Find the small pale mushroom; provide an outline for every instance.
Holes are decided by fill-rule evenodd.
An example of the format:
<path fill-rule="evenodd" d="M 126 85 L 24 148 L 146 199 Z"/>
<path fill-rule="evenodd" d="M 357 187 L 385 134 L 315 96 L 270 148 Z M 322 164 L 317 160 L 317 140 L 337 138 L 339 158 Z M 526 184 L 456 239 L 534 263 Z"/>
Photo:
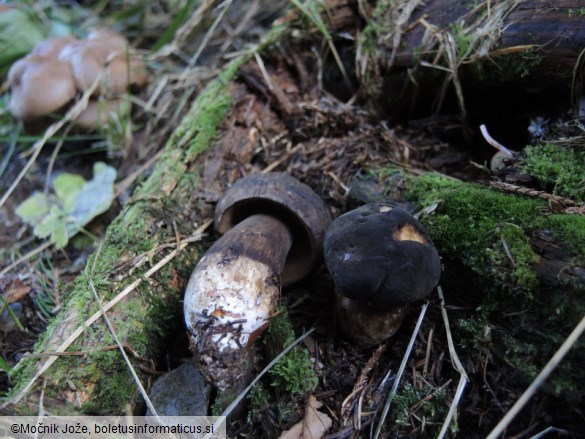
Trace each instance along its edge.
<path fill-rule="evenodd" d="M 14 116 L 25 121 L 33 120 L 57 112 L 71 101 L 76 94 L 76 90 L 70 65 L 66 62 L 37 55 L 29 55 L 13 64 L 8 74 L 8 82 L 11 92 L 9 108 Z"/>
<path fill-rule="evenodd" d="M 388 203 L 370 203 L 340 216 L 332 222 L 326 233 L 324 244 L 325 264 L 336 285 L 338 321 L 345 333 L 353 340 L 363 345 L 376 344 L 392 336 L 399 329 L 410 303 L 427 297 L 438 283 L 441 273 L 441 265 L 438 253 L 424 227 L 407 212 Z"/>
<path fill-rule="evenodd" d="M 76 95 L 80 92 L 85 92 L 98 82 L 87 107 L 75 120 L 77 127 L 85 131 L 91 131 L 106 124 L 116 116 L 129 111 L 129 107 L 123 104 L 119 97 L 131 89 L 144 87 L 148 79 L 145 63 L 129 50 L 128 42 L 124 36 L 112 30 L 104 29 L 96 29 L 84 40 L 68 37 L 49 38 L 36 45 L 30 54 L 13 64 L 8 74 L 8 82 L 11 92 L 9 109 L 15 117 L 24 121 L 26 129 L 36 131 L 46 128 L 50 120 L 49 115 L 62 116 L 66 108 L 74 103 Z"/>
<path fill-rule="evenodd" d="M 99 27 L 94 29 L 89 32 L 86 38 L 89 40 L 101 41 L 121 51 L 125 51 L 128 49 L 129 45 L 128 41 L 125 36 L 118 32 L 112 29 Z"/>
<path fill-rule="evenodd" d="M 146 85 L 148 79 L 145 63 L 129 52 L 127 46 L 122 46 L 117 36 L 114 41 L 109 41 L 104 37 L 73 42 L 63 48 L 59 55 L 60 59 L 68 61 L 71 65 L 77 88 L 81 91 L 88 91 L 101 74 L 101 79 L 94 93 L 95 96 L 100 95 L 112 96 L 126 92 L 132 86 L 140 88 Z"/>
<path fill-rule="evenodd" d="M 58 58 L 59 54 L 64 47 L 78 40 L 74 37 L 70 36 L 66 36 L 64 37 L 56 37 L 48 38 L 42 41 L 36 45 L 33 49 L 30 54 L 50 58 Z"/>
<path fill-rule="evenodd" d="M 123 99 L 117 98 L 113 98 L 111 99 L 90 99 L 87 106 L 78 116 L 74 121 L 77 127 L 81 128 L 84 131 L 92 132 L 99 128 L 105 126 L 116 118 L 128 113 L 129 111 L 129 106 Z"/>
<path fill-rule="evenodd" d="M 331 219 L 330 213 L 322 200 L 307 186 L 285 173 L 254 174 L 240 179 L 227 191 L 217 204 L 215 212 L 215 228 L 222 236 L 205 254 L 194 269 L 187 287 L 184 300 L 184 314 L 191 341 L 191 346 L 202 366 L 202 371 L 209 381 L 219 388 L 229 388 L 239 381 L 245 380 L 243 363 L 255 338 L 267 327 L 280 295 L 281 286 L 297 281 L 311 271 L 322 255 L 322 246 L 325 230 Z"/>

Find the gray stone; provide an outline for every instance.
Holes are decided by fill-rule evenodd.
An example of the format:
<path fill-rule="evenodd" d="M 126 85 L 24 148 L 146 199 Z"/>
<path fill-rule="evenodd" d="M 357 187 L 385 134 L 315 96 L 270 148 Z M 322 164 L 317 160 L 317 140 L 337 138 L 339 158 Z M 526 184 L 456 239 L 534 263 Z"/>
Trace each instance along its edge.
<path fill-rule="evenodd" d="M 185 363 L 157 379 L 150 392 L 149 396 L 159 416 L 206 416 L 208 412 L 208 408 L 211 388 L 205 381 L 197 366 L 193 363 Z M 146 416 L 152 416 L 152 412 L 148 410 Z"/>
<path fill-rule="evenodd" d="M 0 315 L 0 333 L 9 333 L 19 329 L 15 318 L 19 320 L 22 318 L 24 313 L 22 305 L 18 301 L 9 305 L 8 306 L 12 312 L 12 313 L 6 308 Z M 0 302 L 0 309 L 3 308 L 2 304 L 4 303 Z"/>

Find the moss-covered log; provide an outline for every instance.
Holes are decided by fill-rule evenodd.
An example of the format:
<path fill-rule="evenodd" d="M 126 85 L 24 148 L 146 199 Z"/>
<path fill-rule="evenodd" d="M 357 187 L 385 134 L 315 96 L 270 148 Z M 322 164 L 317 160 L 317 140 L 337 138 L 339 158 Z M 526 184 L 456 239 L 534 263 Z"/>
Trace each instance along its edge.
<path fill-rule="evenodd" d="M 36 382 L 31 391 L 23 392 L 37 372 L 64 341 L 99 309 L 91 290 L 95 288 L 104 305 L 134 281 L 139 285 L 107 313 L 120 340 L 127 350 L 143 383 L 147 388 L 153 362 L 162 353 L 164 338 L 183 320 L 180 302 L 186 282 L 201 250 L 197 243 L 186 246 L 175 258 L 146 280 L 138 282 L 153 265 L 178 246 L 176 235 L 186 239 L 208 218 L 209 212 L 204 212 L 195 194 L 202 192 L 198 154 L 212 146 L 218 127 L 231 107 L 230 84 L 243 58 L 232 64 L 202 92 L 168 142 L 161 157 L 149 178 L 136 191 L 134 196 L 108 230 L 102 246 L 89 260 L 85 270 L 77 279 L 65 298 L 66 306 L 49 326 L 32 354 L 25 357 L 13 370 L 11 379 L 15 386 L 2 405 L 2 414 L 29 414 L 38 412 L 40 389 L 44 386 L 44 404 L 54 414 L 94 413 L 103 415 L 124 413 L 129 403 L 132 408 L 142 401 L 126 364 L 115 346 L 114 340 L 101 318 L 85 329 L 75 341 Z"/>

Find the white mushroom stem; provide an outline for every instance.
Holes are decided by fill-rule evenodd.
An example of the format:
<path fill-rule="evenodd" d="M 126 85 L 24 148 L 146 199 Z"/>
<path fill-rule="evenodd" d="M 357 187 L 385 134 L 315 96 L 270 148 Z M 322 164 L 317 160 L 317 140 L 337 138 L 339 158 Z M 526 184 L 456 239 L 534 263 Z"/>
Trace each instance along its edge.
<path fill-rule="evenodd" d="M 191 336 L 192 347 L 198 356 L 207 378 L 220 388 L 225 388 L 242 378 L 243 370 L 240 366 L 246 357 L 247 348 L 267 326 L 280 294 L 281 284 L 280 277 L 292 243 L 292 236 L 286 225 L 270 215 L 259 214 L 251 216 L 239 223 L 218 240 L 202 257 L 192 274 L 185 293 L 184 306 L 185 320 Z"/>
<path fill-rule="evenodd" d="M 484 138 L 488 143 L 506 156 L 510 158 L 514 157 L 515 153 L 507 148 L 492 137 L 487 130 L 487 128 L 484 124 L 480 125 L 480 130 Z"/>

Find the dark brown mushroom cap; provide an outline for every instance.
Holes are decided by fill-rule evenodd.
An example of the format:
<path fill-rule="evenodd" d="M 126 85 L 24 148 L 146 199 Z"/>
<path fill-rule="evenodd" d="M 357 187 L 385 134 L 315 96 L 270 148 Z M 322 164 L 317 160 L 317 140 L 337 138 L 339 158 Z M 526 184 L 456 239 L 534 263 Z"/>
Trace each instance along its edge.
<path fill-rule="evenodd" d="M 441 272 L 440 258 L 428 234 L 422 225 L 406 211 L 386 203 L 371 203 L 341 215 L 330 226 L 326 234 L 324 244 L 325 263 L 334 281 L 339 294 L 383 310 L 391 307 L 402 306 L 427 296 L 438 283 Z"/>
<path fill-rule="evenodd" d="M 282 276 L 282 285 L 287 285 L 305 276 L 322 256 L 323 241 L 326 229 L 331 221 L 331 214 L 324 202 L 311 188 L 285 173 L 264 173 L 250 175 L 239 180 L 227 190 L 216 206 L 214 219 L 216 231 L 223 234 L 247 217 L 259 213 L 271 215 L 283 221 L 292 233 L 292 246 L 287 258 Z"/>

